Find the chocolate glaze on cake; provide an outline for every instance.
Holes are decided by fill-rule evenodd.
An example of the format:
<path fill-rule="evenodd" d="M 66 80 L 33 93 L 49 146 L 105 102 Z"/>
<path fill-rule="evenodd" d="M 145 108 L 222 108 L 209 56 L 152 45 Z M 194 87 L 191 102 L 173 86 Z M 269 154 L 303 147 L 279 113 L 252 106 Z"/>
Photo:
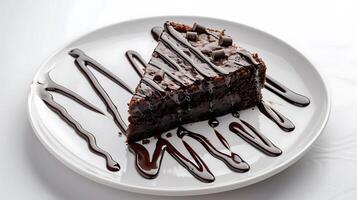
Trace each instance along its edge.
<path fill-rule="evenodd" d="M 148 64 L 143 63 L 141 59 L 136 58 L 142 66 L 140 70 L 136 70 L 142 78 L 141 82 L 136 89 L 135 94 L 129 104 L 129 125 L 127 131 L 129 143 L 169 130 L 182 124 L 208 119 L 231 112 L 232 108 L 240 110 L 257 105 L 261 99 L 260 91 L 264 84 L 266 67 L 262 60 L 257 56 L 235 45 L 219 46 L 219 37 L 227 37 L 223 31 L 209 29 L 205 32 L 199 32 L 197 40 L 187 40 L 186 34 L 194 30 L 189 26 L 171 22 L 165 22 L 164 28 L 154 27 L 152 31 L 153 36 L 159 41 Z M 128 56 L 130 62 L 133 63 L 133 58 Z M 132 55 L 132 51 L 126 54 Z M 134 63 L 136 69 L 138 63 Z"/>

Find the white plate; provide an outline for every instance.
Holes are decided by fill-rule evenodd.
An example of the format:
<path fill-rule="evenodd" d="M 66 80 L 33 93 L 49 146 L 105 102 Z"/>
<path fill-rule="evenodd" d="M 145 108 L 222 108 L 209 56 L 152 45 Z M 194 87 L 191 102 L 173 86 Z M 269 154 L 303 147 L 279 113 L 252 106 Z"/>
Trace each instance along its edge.
<path fill-rule="evenodd" d="M 80 48 L 128 83 L 135 87 L 139 79 L 125 57 L 125 51 L 131 49 L 137 51 L 148 61 L 156 43 L 149 32 L 153 26 L 162 25 L 167 19 L 189 24 L 195 22 L 219 29 L 226 29 L 228 34 L 232 36 L 236 43 L 253 52 L 258 52 L 268 66 L 267 73 L 295 91 L 309 97 L 312 103 L 307 107 L 301 108 L 291 105 L 267 90 L 263 90 L 264 99 L 272 103 L 274 107 L 286 116 L 295 124 L 296 128 L 293 132 L 287 133 L 281 130 L 271 121 L 263 115 L 256 109 L 250 109 L 241 112 L 241 118 L 252 124 L 284 151 L 280 157 L 269 157 L 257 150 L 229 131 L 227 127 L 228 123 L 235 120 L 230 114 L 219 118 L 220 124 L 218 130 L 226 135 L 233 151 L 237 152 L 251 167 L 250 171 L 243 173 L 236 173 L 227 168 L 223 163 L 213 157 L 199 145 L 192 141 L 188 141 L 203 159 L 216 177 L 215 183 L 202 183 L 191 175 L 169 155 L 165 154 L 160 172 L 157 178 L 150 180 L 142 178 L 136 171 L 134 163 L 134 156 L 129 152 L 125 143 L 125 138 L 117 135 L 118 130 L 109 114 L 104 116 L 93 113 L 64 97 L 54 94 L 55 100 L 61 103 L 75 119 L 84 124 L 84 128 L 95 134 L 100 147 L 109 152 L 121 166 L 121 170 L 117 172 L 111 172 L 106 169 L 104 159 L 90 152 L 85 141 L 44 104 L 32 87 L 28 100 L 29 118 L 38 137 L 45 147 L 57 158 L 72 169 L 86 177 L 109 186 L 134 192 L 159 195 L 174 195 L 178 196 L 204 194 L 226 191 L 249 185 L 267 178 L 283 170 L 299 159 L 309 148 L 320 134 L 328 119 L 330 103 L 326 87 L 321 77 L 313 65 L 299 52 L 284 42 L 268 34 L 253 28 L 237 23 L 217 19 L 198 17 L 167 16 L 141 19 L 120 23 L 94 31 L 77 39 L 66 46 L 44 63 L 35 76 L 33 87 L 41 75 L 52 69 L 51 76 L 58 83 L 78 93 L 104 111 L 105 107 L 73 63 L 73 59 L 67 52 L 73 48 Z M 123 117 L 127 120 L 127 104 L 132 97 L 99 73 L 95 73 L 100 81 L 114 101 Z M 206 121 L 186 126 L 198 132 L 206 132 L 206 136 L 214 141 L 212 128 L 208 128 Z"/>

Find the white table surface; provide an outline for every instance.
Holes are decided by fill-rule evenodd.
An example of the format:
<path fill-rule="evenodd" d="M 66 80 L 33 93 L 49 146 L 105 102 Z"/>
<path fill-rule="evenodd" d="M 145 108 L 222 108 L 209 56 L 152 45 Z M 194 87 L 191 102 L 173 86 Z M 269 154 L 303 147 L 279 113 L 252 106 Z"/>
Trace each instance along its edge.
<path fill-rule="evenodd" d="M 323 74 L 330 90 L 332 99 L 332 109 L 330 119 L 323 133 L 313 147 L 300 161 L 281 173 L 263 182 L 237 190 L 199 197 L 201 199 L 266 199 L 282 200 L 289 199 L 357 199 L 357 120 L 356 116 L 357 109 L 357 5 L 350 1 L 301 1 L 289 2 L 284 0 L 259 2 L 250 0 L 238 1 L 209 1 L 179 0 L 145 1 L 141 2 L 132 0 L 95 1 L 77 0 L 79 1 L 63 0 L 54 1 L 48 0 L 0 0 L 0 159 L 0 199 L 146 199 L 182 199 L 178 197 L 160 197 L 136 194 L 110 188 L 91 181 L 75 173 L 54 158 L 40 143 L 33 132 L 27 118 L 27 96 L 32 78 L 42 61 L 67 42 L 87 32 L 106 25 L 130 19 L 159 15 L 197 15 L 215 17 L 240 22 L 268 32 L 288 42 L 306 55 L 317 67 L 319 71 Z M 197 199 L 198 197 L 184 197 L 184 199 Z"/>

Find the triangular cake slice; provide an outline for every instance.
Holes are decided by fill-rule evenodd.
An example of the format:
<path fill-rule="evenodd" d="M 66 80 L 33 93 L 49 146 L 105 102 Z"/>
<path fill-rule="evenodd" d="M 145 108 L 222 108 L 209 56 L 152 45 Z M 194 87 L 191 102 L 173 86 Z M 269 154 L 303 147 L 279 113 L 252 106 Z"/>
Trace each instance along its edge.
<path fill-rule="evenodd" d="M 211 29 L 195 23 L 193 27 L 173 22 L 166 22 L 163 28 L 155 28 L 153 32 L 158 39 L 158 43 L 146 68 L 143 76 L 129 104 L 129 125 L 127 131 L 127 139 L 129 143 L 167 131 L 182 124 L 204 120 L 229 113 L 233 111 L 245 109 L 254 106 L 261 101 L 261 92 L 265 79 L 266 66 L 258 56 L 234 44 L 232 39 L 222 31 Z"/>

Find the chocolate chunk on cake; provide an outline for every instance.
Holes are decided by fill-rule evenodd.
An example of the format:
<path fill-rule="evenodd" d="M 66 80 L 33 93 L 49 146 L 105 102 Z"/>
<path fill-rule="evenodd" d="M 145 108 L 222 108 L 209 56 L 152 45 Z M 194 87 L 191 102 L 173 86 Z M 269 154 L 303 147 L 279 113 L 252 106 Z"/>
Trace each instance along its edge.
<path fill-rule="evenodd" d="M 173 22 L 166 22 L 161 29 L 156 27 L 153 32 L 158 40 L 158 44 L 155 49 L 149 62 L 146 66 L 143 76 L 129 104 L 129 125 L 127 131 L 127 139 L 129 143 L 167 131 L 182 124 L 205 120 L 229 113 L 233 110 L 241 110 L 254 106 L 261 101 L 261 89 L 264 83 L 266 67 L 264 63 L 258 56 L 234 44 L 234 40 L 223 31 L 211 29 L 195 23 L 193 27 Z"/>

